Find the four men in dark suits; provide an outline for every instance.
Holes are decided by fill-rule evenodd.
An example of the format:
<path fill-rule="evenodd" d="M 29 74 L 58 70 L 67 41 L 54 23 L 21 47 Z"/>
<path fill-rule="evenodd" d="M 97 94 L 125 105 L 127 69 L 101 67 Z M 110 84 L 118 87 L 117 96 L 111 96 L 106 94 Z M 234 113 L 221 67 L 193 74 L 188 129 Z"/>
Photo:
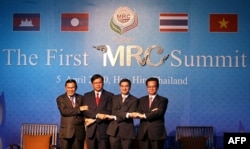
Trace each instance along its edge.
<path fill-rule="evenodd" d="M 159 79 L 152 77 L 147 79 L 146 84 L 148 95 L 140 98 L 139 100 L 134 96 L 130 94 L 131 85 L 131 81 L 127 79 L 122 79 L 119 84 L 120 86 L 120 94 L 114 96 L 114 94 L 103 89 L 104 83 L 104 78 L 98 74 L 94 74 L 91 79 L 93 90 L 89 92 L 85 93 L 83 97 L 75 93 L 77 86 L 76 82 L 68 79 L 65 84 L 66 93 L 58 97 L 57 100 L 58 107 L 61 114 L 61 126 L 59 134 L 61 149 L 84 149 L 82 144 L 85 136 L 85 128 L 86 130 L 86 140 L 88 149 L 128 149 L 133 148 L 133 141 L 136 137 L 133 119 L 135 118 L 140 119 L 140 123 L 137 138 L 139 141 L 139 147 L 142 149 L 164 149 L 164 142 L 167 137 L 167 135 L 164 123 L 165 119 L 164 118 L 168 103 L 168 99 L 157 94 L 159 86 Z M 73 97 L 74 101 L 71 105 L 72 95 Z"/>

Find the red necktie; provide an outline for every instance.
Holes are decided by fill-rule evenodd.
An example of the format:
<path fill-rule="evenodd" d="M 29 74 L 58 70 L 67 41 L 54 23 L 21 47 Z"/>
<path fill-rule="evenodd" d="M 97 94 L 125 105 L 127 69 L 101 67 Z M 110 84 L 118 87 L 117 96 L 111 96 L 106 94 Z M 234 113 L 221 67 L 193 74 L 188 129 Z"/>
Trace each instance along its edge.
<path fill-rule="evenodd" d="M 151 106 L 153 98 L 151 97 L 149 97 L 149 109 Z"/>
<path fill-rule="evenodd" d="M 96 93 L 96 103 L 98 107 L 98 105 L 100 100 L 99 95 L 99 93 Z"/>

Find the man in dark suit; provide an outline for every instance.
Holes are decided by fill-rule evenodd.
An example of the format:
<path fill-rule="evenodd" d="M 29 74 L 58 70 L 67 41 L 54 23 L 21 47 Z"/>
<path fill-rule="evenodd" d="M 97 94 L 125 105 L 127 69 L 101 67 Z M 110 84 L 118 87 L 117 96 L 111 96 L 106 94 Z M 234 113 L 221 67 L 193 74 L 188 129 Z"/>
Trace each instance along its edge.
<path fill-rule="evenodd" d="M 93 88 L 93 90 L 84 94 L 84 105 L 87 105 L 89 109 L 87 111 L 83 111 L 86 118 L 85 124 L 86 128 L 86 136 L 87 148 L 90 149 L 108 149 L 109 147 L 108 135 L 106 134 L 107 128 L 110 122 L 108 115 L 110 115 L 112 111 L 112 101 L 113 93 L 107 91 L 103 89 L 104 83 L 104 79 L 101 75 L 97 74 L 96 74 L 92 76 L 91 81 Z"/>
<path fill-rule="evenodd" d="M 84 120 L 83 113 L 81 112 L 88 109 L 88 107 L 86 106 L 82 106 L 82 96 L 76 93 L 77 88 L 77 84 L 75 80 L 71 79 L 70 79 L 65 82 L 65 87 L 66 93 L 63 94 L 57 97 L 57 105 L 61 115 L 60 129 L 59 131 L 60 145 L 60 149 L 83 149 L 83 142 L 85 137 Z"/>
<path fill-rule="evenodd" d="M 130 113 L 135 112 L 137 108 L 137 98 L 129 93 L 131 86 L 131 81 L 127 79 L 122 79 L 119 84 L 120 86 L 120 90 L 121 94 L 115 95 L 112 100 L 112 117 L 109 119 L 113 118 L 114 120 L 110 123 L 108 128 L 107 130 L 107 134 L 110 135 L 110 141 L 111 149 L 131 149 L 132 147 L 132 140 L 135 139 L 135 130 L 133 120 L 134 119 L 130 117 Z"/>
<path fill-rule="evenodd" d="M 148 95 L 140 98 L 139 100 L 138 113 L 133 113 L 132 116 L 136 118 L 140 118 L 140 123 L 137 137 L 139 140 L 139 147 L 142 149 L 164 149 L 164 144 L 165 140 L 167 137 L 166 131 L 164 123 L 164 117 L 167 107 L 168 103 L 168 99 L 157 94 L 157 91 L 159 87 L 159 81 L 157 78 L 151 77 L 146 80 L 146 83 Z"/>

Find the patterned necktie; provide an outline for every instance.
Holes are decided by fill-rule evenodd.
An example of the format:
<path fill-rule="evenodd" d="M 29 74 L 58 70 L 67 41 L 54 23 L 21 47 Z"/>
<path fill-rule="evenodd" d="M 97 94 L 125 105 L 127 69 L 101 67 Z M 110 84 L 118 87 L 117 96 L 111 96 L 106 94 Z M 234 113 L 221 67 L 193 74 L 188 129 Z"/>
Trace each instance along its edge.
<path fill-rule="evenodd" d="M 96 103 L 98 107 L 98 105 L 100 100 L 99 95 L 99 93 L 96 93 Z"/>

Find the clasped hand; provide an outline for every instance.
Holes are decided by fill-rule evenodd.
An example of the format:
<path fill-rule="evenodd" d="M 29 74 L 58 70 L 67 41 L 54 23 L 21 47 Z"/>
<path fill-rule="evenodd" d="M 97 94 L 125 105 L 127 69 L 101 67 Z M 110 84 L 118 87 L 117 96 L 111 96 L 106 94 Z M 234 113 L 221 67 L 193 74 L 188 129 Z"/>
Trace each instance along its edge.
<path fill-rule="evenodd" d="M 85 126 L 89 126 L 90 125 L 96 121 L 96 119 L 88 118 L 86 118 L 85 121 Z"/>
<path fill-rule="evenodd" d="M 84 111 L 88 110 L 88 106 L 80 106 L 80 111 Z"/>
<path fill-rule="evenodd" d="M 144 114 L 142 114 L 137 112 L 133 112 L 129 114 L 129 117 L 134 118 L 140 118 L 140 119 L 144 118 Z"/>
<path fill-rule="evenodd" d="M 97 115 L 97 119 L 98 118 L 102 120 L 107 119 L 111 119 L 109 120 L 114 119 L 114 116 L 111 115 L 98 113 Z"/>
<path fill-rule="evenodd" d="M 145 114 L 144 114 L 137 112 L 133 112 L 129 114 L 129 117 L 132 118 L 137 118 L 141 119 L 145 118 Z M 159 108 L 155 108 L 150 111 L 152 112 L 159 110 L 157 109 Z"/>

